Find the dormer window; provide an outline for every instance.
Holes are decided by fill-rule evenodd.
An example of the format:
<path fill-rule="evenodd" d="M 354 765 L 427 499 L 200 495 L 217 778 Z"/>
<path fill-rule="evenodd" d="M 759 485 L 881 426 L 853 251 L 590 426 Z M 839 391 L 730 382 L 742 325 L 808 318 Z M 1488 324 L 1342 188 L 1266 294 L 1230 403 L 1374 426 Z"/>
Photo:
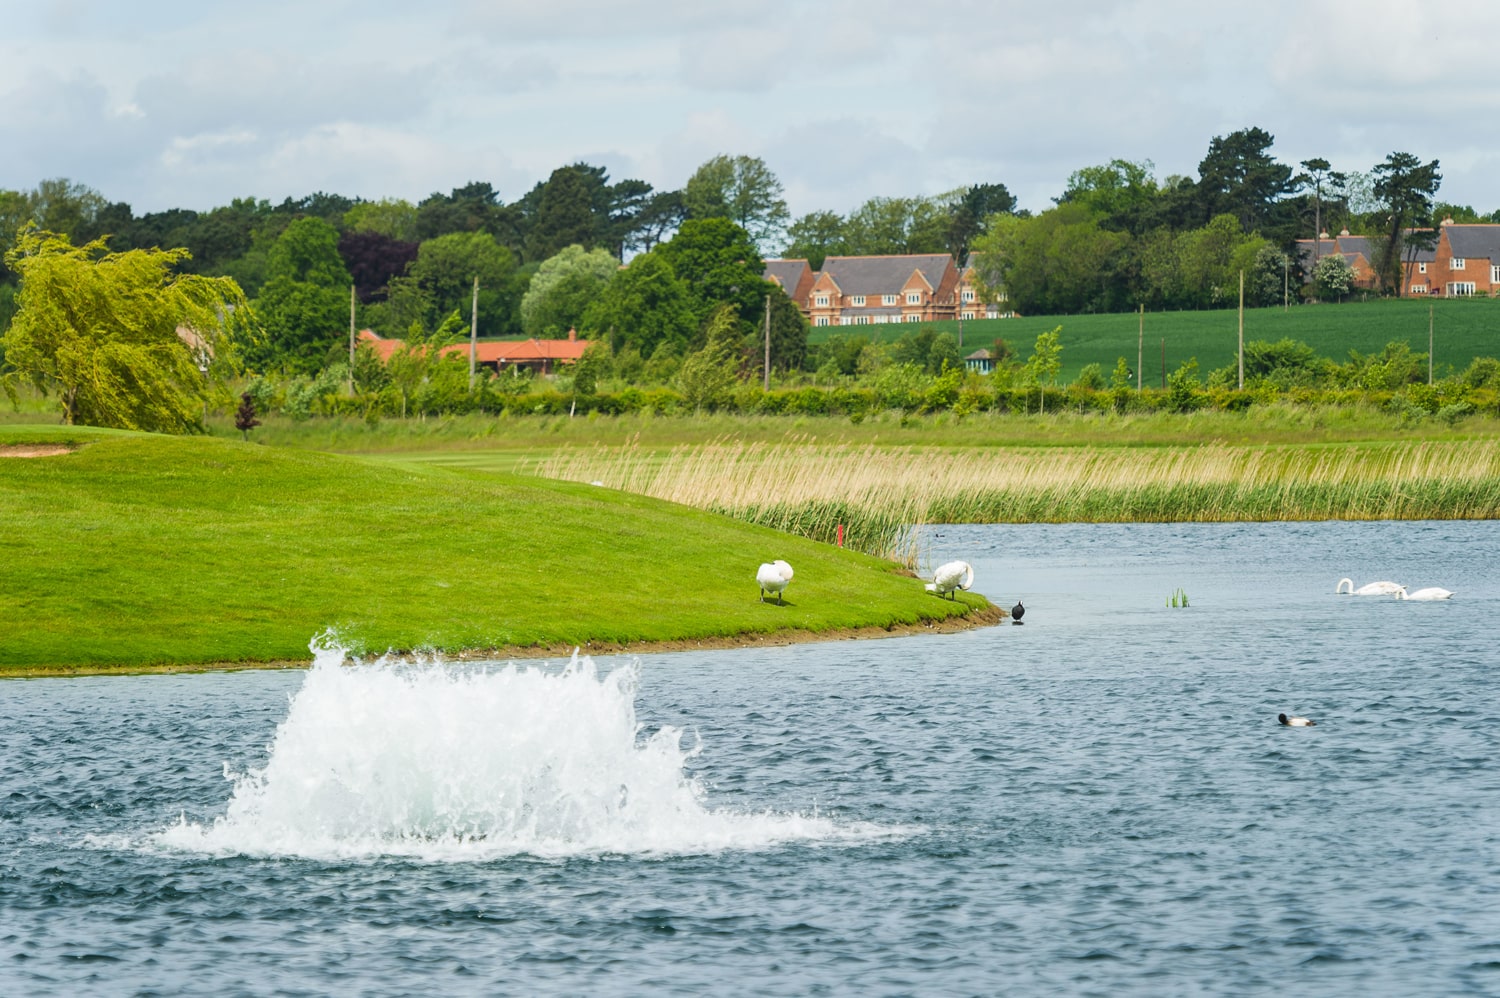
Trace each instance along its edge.
<path fill-rule="evenodd" d="M 962 301 L 966 303 L 974 302 L 975 298 L 975 293 L 971 290 L 964 290 L 962 293 Z"/>
<path fill-rule="evenodd" d="M 906 294 L 906 303 L 910 305 L 917 305 L 921 304 L 921 296 L 920 292 L 910 292 Z"/>
<path fill-rule="evenodd" d="M 820 295 L 814 300 L 817 307 L 827 307 L 829 304 L 829 297 L 826 295 Z"/>
<path fill-rule="evenodd" d="M 1453 257 L 1451 261 L 1451 269 L 1456 270 L 1464 270 L 1466 267 L 1466 258 Z"/>

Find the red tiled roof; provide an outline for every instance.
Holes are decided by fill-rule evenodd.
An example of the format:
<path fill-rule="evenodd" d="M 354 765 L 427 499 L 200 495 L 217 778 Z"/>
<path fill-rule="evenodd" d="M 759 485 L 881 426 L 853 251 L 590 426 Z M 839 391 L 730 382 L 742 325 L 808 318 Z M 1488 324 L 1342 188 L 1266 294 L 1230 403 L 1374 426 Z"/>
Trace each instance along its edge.
<path fill-rule="evenodd" d="M 586 340 L 533 339 L 517 342 L 477 342 L 475 351 L 477 363 L 495 363 L 499 364 L 544 361 L 574 362 L 580 358 L 589 344 Z M 382 338 L 367 329 L 360 332 L 357 336 L 362 343 L 368 343 L 382 362 L 387 362 L 392 355 L 405 344 L 402 340 Z M 442 353 L 446 355 L 457 354 L 468 357 L 469 343 L 459 343 L 443 348 Z"/>

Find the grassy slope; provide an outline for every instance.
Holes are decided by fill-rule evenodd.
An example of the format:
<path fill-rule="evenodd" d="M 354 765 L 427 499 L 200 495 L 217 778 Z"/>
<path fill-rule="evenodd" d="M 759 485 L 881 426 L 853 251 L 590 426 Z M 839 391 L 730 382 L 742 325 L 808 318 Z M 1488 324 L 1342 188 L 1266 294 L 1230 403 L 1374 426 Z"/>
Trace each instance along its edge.
<path fill-rule="evenodd" d="M 0 666 L 266 661 L 304 658 L 310 637 L 330 625 L 363 649 L 430 647 L 447 649 L 686 639 L 798 628 L 816 631 L 937 619 L 985 602 L 974 595 L 958 604 L 935 600 L 884 562 L 679 506 L 579 484 L 376 462 L 201 438 L 189 439 L 48 427 L 3 427 L 0 442 L 90 441 L 81 451 L 64 457 L 0 460 Z M 758 602 L 753 572 L 761 561 L 781 557 L 798 570 L 785 608 Z"/>
<path fill-rule="evenodd" d="M 1440 376 L 1446 365 L 1460 371 L 1476 356 L 1500 357 L 1500 300 L 1477 299 L 1389 300 L 1246 310 L 1244 339 L 1273 341 L 1287 337 L 1307 343 L 1324 356 L 1343 362 L 1352 348 L 1363 353 L 1379 352 L 1389 341 L 1406 341 L 1414 352 L 1427 353 L 1429 303 L 1434 311 L 1434 354 Z M 1122 314 L 1026 317 L 964 322 L 964 352 L 990 346 L 999 336 L 1023 359 L 1029 356 L 1038 334 L 1062 325 L 1063 367 L 1058 383 L 1070 383 L 1085 364 L 1099 363 L 1108 375 L 1121 355 L 1133 369 L 1137 358 L 1139 320 L 1135 313 Z M 1143 374 L 1149 384 L 1159 385 L 1163 339 L 1168 373 L 1195 356 L 1204 372 L 1234 363 L 1237 347 L 1237 312 L 1233 309 L 1210 311 L 1146 312 Z M 811 340 L 821 341 L 834 332 L 892 340 L 915 327 L 889 326 L 815 328 Z M 932 327 L 957 332 L 957 322 L 938 322 Z"/>
<path fill-rule="evenodd" d="M 1246 445 L 1337 446 L 1423 440 L 1493 439 L 1500 436 L 1500 420 L 1475 415 L 1453 427 L 1434 419 L 1408 426 L 1392 414 L 1365 407 L 1316 407 L 1287 404 L 1255 407 L 1243 412 L 1116 414 L 1049 413 L 1044 416 L 981 413 L 959 418 L 947 413 L 918 417 L 880 412 L 856 424 L 845 417 L 750 416 L 725 413 L 663 418 L 642 414 L 595 418 L 540 417 L 502 418 L 473 415 L 416 421 L 385 420 L 373 425 L 351 418 L 314 419 L 300 423 L 273 416 L 253 436 L 274 446 L 374 455 L 488 471 L 533 471 L 557 452 L 629 447 L 661 456 L 676 448 L 729 440 L 778 444 L 792 439 L 826 444 L 953 450 L 998 447 L 1193 447 L 1208 441 Z M 213 422 L 215 432 L 239 438 L 223 419 Z"/>

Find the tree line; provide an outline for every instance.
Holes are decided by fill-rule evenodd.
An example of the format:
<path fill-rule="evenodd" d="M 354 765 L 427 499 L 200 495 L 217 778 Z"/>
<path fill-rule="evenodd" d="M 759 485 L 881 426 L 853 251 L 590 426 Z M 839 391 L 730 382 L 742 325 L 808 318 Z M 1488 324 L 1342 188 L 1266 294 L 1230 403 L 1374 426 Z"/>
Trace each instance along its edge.
<path fill-rule="evenodd" d="M 772 369 L 860 371 L 854 339 L 810 351 L 806 321 L 784 292 L 761 277 L 766 252 L 806 258 L 817 269 L 827 256 L 941 252 L 974 261 L 984 288 L 1026 314 L 1066 314 L 1135 308 L 1208 308 L 1231 303 L 1244 272 L 1250 304 L 1276 304 L 1311 280 L 1310 292 L 1332 298 L 1348 288 L 1333 256 L 1318 274 L 1303 275 L 1293 250 L 1296 239 L 1343 226 L 1374 236 L 1380 272 L 1399 288 L 1399 259 L 1440 217 L 1482 221 L 1473 208 L 1438 203 L 1439 163 L 1396 152 L 1364 174 L 1336 172 L 1321 158 L 1285 165 L 1272 156 L 1273 136 L 1257 127 L 1214 138 L 1194 177 L 1155 178 L 1152 163 L 1118 160 L 1074 172 L 1051 208 L 1035 213 L 1021 209 L 1003 183 L 979 183 L 937 196 L 873 198 L 846 215 L 820 210 L 792 220 L 778 179 L 761 159 L 718 155 L 698 167 L 681 190 L 659 192 L 641 180 L 612 180 L 603 168 L 581 163 L 564 166 L 509 205 L 489 183 L 476 182 L 420 200 L 361 200 L 322 192 L 276 204 L 247 197 L 205 212 L 177 209 L 140 215 L 80 183 L 49 179 L 30 191 L 0 190 L 0 329 L 0 366 L 31 356 L 10 319 L 24 303 L 23 277 L 47 255 L 100 270 L 104 283 L 147 272 L 224 282 L 220 311 L 239 309 L 235 341 L 214 344 L 243 371 L 309 377 L 347 361 L 351 286 L 358 325 L 435 350 L 474 325 L 483 337 L 562 336 L 571 328 L 600 345 L 593 359 L 644 378 L 710 365 L 746 378 L 763 373 L 763 338 L 769 326 Z M 944 342 L 934 355 L 954 362 Z"/>

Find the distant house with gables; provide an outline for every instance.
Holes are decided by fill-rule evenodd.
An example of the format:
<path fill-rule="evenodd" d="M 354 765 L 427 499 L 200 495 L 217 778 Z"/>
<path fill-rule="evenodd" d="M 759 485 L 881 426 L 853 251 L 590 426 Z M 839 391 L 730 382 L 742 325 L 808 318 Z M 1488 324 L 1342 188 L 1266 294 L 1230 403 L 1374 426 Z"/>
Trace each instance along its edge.
<path fill-rule="evenodd" d="M 1439 294 L 1445 297 L 1492 296 L 1500 291 L 1500 224 L 1457 224 L 1446 218 L 1439 228 L 1439 237 L 1431 260 L 1408 266 L 1405 283 L 1407 292 L 1413 294 Z"/>
<path fill-rule="evenodd" d="M 1408 296 L 1462 297 L 1500 294 L 1500 224 L 1459 224 L 1446 218 L 1440 225 L 1436 242 L 1431 246 L 1410 245 L 1402 255 L 1402 294 Z M 1372 241 L 1368 236 L 1351 236 L 1346 228 L 1337 237 L 1298 241 L 1298 249 L 1307 274 L 1319 257 L 1341 254 L 1353 269 L 1356 286 L 1373 289 L 1380 284 L 1373 265 Z"/>
<path fill-rule="evenodd" d="M 999 317 L 1002 313 L 999 304 L 983 302 L 971 267 L 960 269 L 947 253 L 879 256 L 830 256 L 825 259 L 821 270 L 813 271 L 806 260 L 766 260 L 764 278 L 779 284 L 815 327 L 872 325 Z"/>

